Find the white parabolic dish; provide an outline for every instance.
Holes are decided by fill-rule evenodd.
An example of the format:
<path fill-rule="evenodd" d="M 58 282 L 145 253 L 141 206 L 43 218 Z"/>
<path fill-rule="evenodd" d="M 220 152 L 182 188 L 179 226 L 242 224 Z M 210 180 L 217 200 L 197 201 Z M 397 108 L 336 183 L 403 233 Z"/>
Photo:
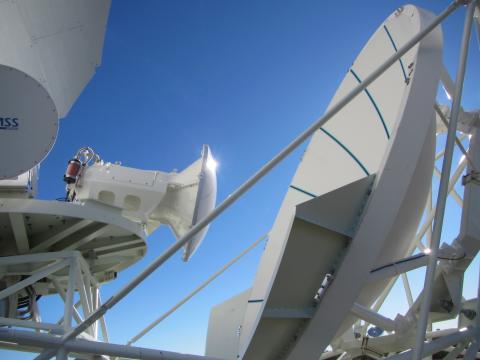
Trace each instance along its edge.
<path fill-rule="evenodd" d="M 96 67 L 100 64 L 106 23 L 111 0 L 82 1 L 76 0 L 59 1 L 0 1 L 0 23 L 2 27 L 0 34 L 0 149 L 2 153 L 2 162 L 0 168 L 0 179 L 12 178 L 31 169 L 42 161 L 53 146 L 57 135 L 58 121 L 66 116 L 76 100 L 95 72 Z"/>
<path fill-rule="evenodd" d="M 55 105 L 49 94 L 39 82 L 25 73 L 11 67 L 0 65 L 0 151 L 2 155 L 2 165 L 0 169 L 0 180 L 14 177 L 29 170 L 40 163 L 50 151 L 56 139 L 58 128 L 58 117 Z"/>
<path fill-rule="evenodd" d="M 411 251 L 415 232 L 427 195 L 433 168 L 435 136 L 433 117 L 433 106 L 440 73 L 442 48 L 441 29 L 438 27 L 404 56 L 342 110 L 314 135 L 299 166 L 276 219 L 250 295 L 240 336 L 239 357 L 246 359 L 262 358 L 317 359 L 335 335 L 342 335 L 356 319 L 348 313 L 354 301 L 369 307 L 388 282 L 368 283 L 369 272 L 376 267 L 403 258 Z M 348 247 L 329 255 L 329 240 L 310 236 L 311 246 L 316 246 L 318 251 L 311 268 L 306 269 L 304 264 L 308 257 L 300 247 L 302 238 L 291 238 L 300 205 L 371 174 L 376 174 L 372 194 L 351 235 L 343 232 Z M 370 39 L 351 67 L 332 100 L 332 104 L 341 99 L 432 20 L 433 15 L 413 6 L 406 6 L 393 13 Z M 335 274 L 334 280 L 309 319 L 271 317 L 272 309 L 305 308 L 313 306 L 313 298 L 324 278 L 325 272 L 315 273 L 314 268 L 323 261 L 327 272 Z M 298 303 L 294 282 L 313 283 L 308 303 Z M 290 284 L 289 291 L 282 292 L 286 283 Z"/>

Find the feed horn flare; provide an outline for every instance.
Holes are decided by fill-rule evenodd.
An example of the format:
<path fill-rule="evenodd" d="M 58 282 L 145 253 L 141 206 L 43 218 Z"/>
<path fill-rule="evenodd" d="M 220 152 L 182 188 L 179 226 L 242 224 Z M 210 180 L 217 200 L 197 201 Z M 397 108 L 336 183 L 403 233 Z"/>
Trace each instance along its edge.
<path fill-rule="evenodd" d="M 214 208 L 216 199 L 216 162 L 208 146 L 204 144 L 201 158 L 182 171 L 166 173 L 165 172 L 136 169 L 104 161 L 89 148 L 80 149 L 76 156 L 69 161 L 66 174 L 64 178 L 67 183 L 67 200 L 90 204 L 103 204 L 121 211 L 122 216 L 145 226 L 147 235 L 151 233 L 161 224 L 169 225 L 177 238 L 181 237 Z M 197 234 L 184 246 L 183 258 L 186 262 L 199 246 L 208 229 L 206 228 Z"/>

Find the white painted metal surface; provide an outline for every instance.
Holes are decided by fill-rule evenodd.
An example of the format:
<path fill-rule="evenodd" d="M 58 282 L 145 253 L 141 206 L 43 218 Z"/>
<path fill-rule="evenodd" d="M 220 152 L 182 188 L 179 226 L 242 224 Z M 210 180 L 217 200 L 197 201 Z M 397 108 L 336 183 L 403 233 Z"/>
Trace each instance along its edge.
<path fill-rule="evenodd" d="M 277 230 L 275 250 L 269 249 L 270 268 L 259 281 L 266 280 L 266 295 L 264 299 L 236 298 L 231 306 L 223 304 L 211 331 L 215 335 L 210 349 L 222 351 L 226 358 L 236 357 L 239 338 L 231 333 L 242 321 L 244 309 L 254 303 L 262 303 L 260 322 L 243 358 L 266 358 L 317 359 L 330 340 L 337 338 L 358 318 L 398 333 L 371 341 L 387 351 L 410 349 L 411 333 L 400 346 L 399 340 L 410 320 L 399 317 L 392 321 L 370 309 L 371 302 L 388 291 L 388 277 L 413 268 L 424 262 L 417 259 L 402 259 L 402 266 L 396 266 L 396 261 L 410 253 L 426 230 L 414 236 L 427 194 L 433 166 L 435 131 L 430 100 L 434 98 L 441 45 L 438 28 L 406 55 L 400 49 L 396 76 L 391 68 L 376 82 L 369 85 L 363 94 L 340 111 L 313 139 L 286 198 L 273 230 Z M 76 336 L 97 339 L 100 326 L 108 342 L 103 315 L 183 245 L 184 259 L 188 259 L 202 240 L 209 223 L 295 148 L 362 90 L 360 71 L 367 69 L 367 79 L 373 80 L 394 58 L 387 53 L 379 36 L 382 26 L 363 51 L 388 56 L 358 58 L 350 72 L 357 84 L 349 83 L 346 77 L 326 114 L 261 169 L 219 206 L 215 209 L 216 178 L 207 172 L 209 151 L 204 149 L 203 158 L 175 177 L 160 172 L 157 193 L 144 191 L 153 172 L 116 167 L 101 175 L 92 171 L 91 182 L 82 184 L 96 196 L 81 196 L 80 203 L 56 205 L 21 199 L 0 199 L 0 208 L 7 204 L 7 210 L 0 214 L 0 218 L 11 240 L 5 249 L 9 254 L 0 259 L 1 271 L 11 279 L 0 291 L 0 300 L 34 285 L 37 291 L 58 292 L 65 301 L 65 312 L 58 324 L 42 323 L 38 317 L 31 321 L 0 317 L 0 324 L 52 331 L 52 335 L 8 331 L 1 334 L 2 340 L 17 341 L 23 350 L 44 350 L 38 359 L 46 359 L 57 353 L 57 359 L 66 359 L 69 352 L 143 358 L 193 358 L 185 355 L 77 340 Z M 159 225 L 154 222 L 170 224 L 180 240 L 102 305 L 99 297 L 97 280 L 108 281 L 112 263 L 125 267 L 144 253 L 143 236 Z M 395 12 L 382 29 L 394 51 L 422 28 L 429 16 L 408 6 Z M 467 344 L 479 335 L 472 329 L 465 332 L 427 334 L 427 338 L 438 336 L 443 338 L 425 344 L 423 356 L 461 342 L 458 353 L 468 346 L 467 359 L 475 355 L 478 343 Z M 457 263 L 447 263 L 442 269 L 449 275 L 444 277 L 456 311 L 467 304 L 460 303 L 458 289 L 464 269 Z M 474 257 L 479 248 L 471 245 L 476 240 L 476 227 L 459 238 L 454 249 L 444 248 L 449 257 L 468 246 L 468 256 Z M 474 188 L 466 192 L 464 214 L 468 222 L 475 217 Z M 366 345 L 352 341 L 348 354 L 333 351 L 336 355 L 351 356 L 368 354 Z M 327 150 L 334 154 L 339 163 L 325 161 L 325 168 L 318 171 L 318 162 Z M 73 293 L 77 287 L 83 309 L 82 318 L 73 302 Z M 358 128 L 349 125 L 348 117 L 364 113 Z M 477 171 L 470 171 L 464 182 L 468 185 L 479 181 Z M 226 324 L 219 319 L 232 309 L 236 312 Z M 403 86 L 399 91 L 393 82 L 399 73 L 403 78 Z M 372 114 L 377 116 L 383 133 L 371 122 Z M 153 195 L 159 205 L 152 210 L 149 201 Z M 371 192 L 372 179 L 364 176 L 373 173 L 377 175 Z M 462 163 L 453 177 L 456 182 L 463 168 Z M 98 254 L 99 249 L 110 260 L 105 263 Z M 279 219 L 288 221 L 284 228 L 277 227 Z M 430 206 L 426 224 L 435 210 Z M 108 190 L 115 196 L 98 196 Z M 18 0 L 10 3 L 34 4 L 30 2 Z M 351 136 L 366 133 L 373 138 Z M 456 4 L 444 12 L 444 17 L 455 8 Z M 26 278 L 12 278 L 20 274 L 30 275 Z M 336 147 L 324 145 L 330 139 Z M 471 130 L 476 121 L 467 121 Z M 46 285 L 37 282 L 46 276 Z M 75 261 L 65 255 L 75 253 Z M 411 356 L 408 352 L 397 357 L 404 358 Z M 46 14 L 38 10 L 39 19 Z M 73 329 L 72 319 L 79 325 Z M 198 182 L 190 181 L 198 175 Z M 43 266 L 32 266 L 39 261 Z"/>
<path fill-rule="evenodd" d="M 149 235 L 161 224 L 168 224 L 177 238 L 181 237 L 193 226 L 201 220 L 215 207 L 216 195 L 216 164 L 209 147 L 204 145 L 201 158 L 193 163 L 181 172 L 166 172 L 144 170 L 126 167 L 108 162 L 100 161 L 84 166 L 79 181 L 69 186 L 71 193 L 75 193 L 75 198 L 77 202 L 88 204 L 101 204 L 120 212 L 125 217 L 145 226 Z M 187 261 L 198 247 L 208 231 L 208 226 L 196 234 L 184 247 L 183 260 Z"/>
<path fill-rule="evenodd" d="M 100 318 L 139 285 L 143 281 L 170 258 L 197 233 L 214 220 L 236 201 L 287 156 L 312 135 L 318 129 L 325 124 L 354 99 L 405 54 L 416 46 L 418 42 L 425 38 L 447 17 L 459 7 L 459 3 L 453 2 L 443 12 L 434 19 L 423 29 L 413 37 L 372 72 L 362 83 L 355 86 L 352 90 L 329 109 L 323 116 L 318 119 L 263 166 L 216 207 L 202 220 L 195 225 L 181 238 L 153 261 L 142 271 L 124 286 L 98 309 L 73 330 L 65 334 L 54 349 L 44 350 L 35 360 L 42 360 L 49 359 L 57 353 L 61 355 L 64 344 L 78 336 L 94 322 Z M 66 358 L 64 353 L 61 358 Z"/>
<path fill-rule="evenodd" d="M 8 282 L 12 272 L 18 276 L 25 273 L 21 270 L 26 268 L 30 270 L 26 274 L 31 275 L 18 282 L 11 281 L 9 286 L 0 291 L 0 301 L 2 312 L 0 319 L 0 324 L 15 327 L 47 330 L 58 335 L 71 329 L 73 319 L 79 324 L 82 320 L 82 315 L 86 316 L 101 306 L 101 300 L 98 291 L 100 285 L 90 271 L 89 265 L 79 251 L 62 251 L 53 253 L 43 253 L 4 257 L 0 257 L 0 264 L 3 270 L 3 282 Z M 60 320 L 55 324 L 42 321 L 37 304 L 39 293 L 36 292 L 44 279 L 50 281 L 64 302 L 64 313 Z M 95 339 L 99 338 L 99 328 L 101 329 L 103 341 L 108 341 L 108 335 L 103 317 L 89 327 L 84 335 Z M 20 301 L 25 302 L 25 300 L 15 296 L 20 293 L 32 294 L 29 300 L 30 306 L 20 305 Z M 77 288 L 80 299 L 78 303 L 74 305 L 74 292 Z M 25 316 L 25 308 L 31 313 L 32 320 Z"/>
<path fill-rule="evenodd" d="M 451 171 L 454 152 L 458 120 L 461 107 L 462 94 L 466 67 L 467 57 L 473 21 L 473 17 L 477 1 L 468 3 L 467 11 L 465 18 L 456 77 L 456 82 L 453 97 L 451 116 L 448 126 L 447 138 L 445 145 L 445 151 L 442 163 L 442 169 L 437 197 L 436 208 L 430 242 L 430 255 L 424 279 L 424 289 L 422 299 L 422 304 L 419 315 L 417 325 L 417 336 L 413 356 L 413 360 L 421 360 L 423 357 L 424 335 L 429 325 L 429 316 L 436 268 L 437 266 L 437 257 L 444 220 L 447 199 L 448 195 L 449 177 Z M 471 344 L 476 348 L 478 346 Z M 477 351 L 475 348 L 475 355 Z"/>
<path fill-rule="evenodd" d="M 366 275 L 374 267 L 405 256 L 409 249 L 427 194 L 433 163 L 434 148 L 433 103 L 441 65 L 441 32 L 438 28 L 407 54 L 367 89 L 364 95 L 353 101 L 341 111 L 322 129 L 315 134 L 299 166 L 271 232 L 271 237 L 259 268 L 252 292 L 252 299 L 266 299 L 284 249 L 295 205 L 314 196 L 318 196 L 368 174 L 378 172 L 374 194 L 363 222 L 353 240 L 340 269 L 336 268 L 336 279 L 325 295 L 333 294 L 336 283 L 343 289 L 330 300 L 324 298 L 319 308 L 292 352 L 292 358 L 317 358 L 336 333 L 341 334 L 353 323 L 353 318 L 345 318 L 356 296 L 358 304 L 369 305 L 374 300 L 386 283 L 370 285 L 359 294 L 364 280 L 352 275 Z M 433 16 L 412 6 L 407 6 L 390 16 L 371 38 L 354 63 L 332 101 L 333 104 L 380 64 L 430 21 Z M 240 357 L 255 358 L 255 352 L 249 352 L 249 346 L 265 305 L 261 302 L 249 304 L 241 336 Z M 395 205 L 394 198 L 404 190 L 406 203 Z M 378 217 L 370 226 L 366 221 L 369 213 Z M 397 172 L 401 180 L 391 175 Z M 278 355 L 271 353 L 268 358 L 274 358 Z M 395 217 L 402 223 L 394 222 Z"/>
<path fill-rule="evenodd" d="M 57 109 L 59 118 L 65 117 L 73 104 L 93 75 L 96 67 L 100 65 L 106 24 L 111 0 L 14 0 L 0 2 L 0 21 L 2 28 L 0 35 L 0 64 L 14 68 L 28 74 L 45 88 L 53 100 Z"/>
<path fill-rule="evenodd" d="M 91 272 L 98 282 L 103 282 L 113 280 L 117 273 L 138 260 L 145 254 L 146 246 L 144 238 L 146 234 L 141 225 L 123 217 L 120 213 L 95 204 L 79 204 L 55 201 L 43 201 L 31 199 L 5 199 L 0 199 L 0 226 L 2 230 L 2 236 L 0 240 L 0 250 L 5 261 L 5 256 L 12 256 L 22 254 L 34 254 L 72 250 L 79 250 L 89 262 Z M 11 275 L 26 275 L 35 273 L 41 266 L 24 264 L 15 266 L 11 268 L 2 268 L 1 274 L 5 277 Z M 35 283 L 34 287 L 38 294 L 46 294 L 58 292 L 51 281 Z"/>
<path fill-rule="evenodd" d="M 0 181 L 0 197 L 33 198 L 36 196 L 38 187 L 38 175 L 39 167 L 37 166 L 28 171 L 9 179 Z"/>
<path fill-rule="evenodd" d="M 3 157 L 0 169 L 0 180 L 16 176 L 27 171 L 40 163 L 52 148 L 57 136 L 58 119 L 65 117 L 79 95 L 94 74 L 96 67 L 100 65 L 106 23 L 110 4 L 110 0 L 41 0 L 0 1 L 0 21 L 2 25 L 0 33 L 0 151 L 14 156 Z M 28 143 L 28 152 L 24 149 Z"/>
<path fill-rule="evenodd" d="M 127 347 L 123 345 L 80 339 L 76 339 L 65 344 L 65 350 L 69 352 L 74 356 L 80 358 L 95 359 L 98 353 L 105 354 L 112 358 L 121 359 L 163 360 L 220 360 L 222 359 L 165 351 L 139 347 Z M 60 342 L 60 338 L 47 334 L 35 334 L 31 332 L 9 329 L 0 329 L 0 339 L 9 347 L 12 343 L 21 345 L 22 348 L 28 348 L 34 351 L 38 351 L 45 348 L 54 348 L 58 346 Z"/>
<path fill-rule="evenodd" d="M 268 359 L 285 355 L 285 350 L 314 312 L 329 286 L 335 270 L 341 260 L 355 230 L 357 222 L 368 199 L 374 176 L 371 175 L 323 195 L 297 205 L 294 218 L 290 228 L 283 255 L 277 266 L 275 278 L 271 282 L 268 298 L 260 299 L 251 296 L 248 300 L 248 305 L 263 305 L 262 315 L 245 357 Z"/>
<path fill-rule="evenodd" d="M 190 226 L 182 232 L 177 234 L 179 238 L 185 234 L 189 229 L 203 219 L 215 208 L 217 192 L 216 168 L 217 164 L 209 147 L 204 145 L 202 153 L 202 159 L 199 177 L 198 191 L 196 195 L 194 210 Z M 183 260 L 186 261 L 192 256 L 205 237 L 209 227 L 207 226 L 194 236 L 184 247 L 183 256 Z"/>
<path fill-rule="evenodd" d="M 465 185 L 463 208 L 461 221 L 461 225 L 458 237 L 449 245 L 445 245 L 439 250 L 448 250 L 450 254 L 447 258 L 458 259 L 457 261 L 452 261 L 444 260 L 440 261 L 433 283 L 433 298 L 430 308 L 430 312 L 429 316 L 432 321 L 441 321 L 455 318 L 458 312 L 462 307 L 462 299 L 461 286 L 464 272 L 472 262 L 475 257 L 480 250 L 480 228 L 475 214 L 480 214 L 480 187 L 473 181 L 469 181 Z M 469 151 L 473 163 L 480 164 L 480 140 L 477 129 L 473 131 Z M 407 316 L 418 316 L 422 300 L 420 296 L 409 310 Z M 470 166 L 467 170 L 467 174 L 473 171 Z"/>
<path fill-rule="evenodd" d="M 0 168 L 0 180 L 11 178 L 26 172 L 40 163 L 54 145 L 58 129 L 58 116 L 56 107 L 50 95 L 39 82 L 28 74 L 11 67 L 2 65 L 0 61 L 0 152 L 9 156 L 3 156 Z M 28 150 L 25 148 L 28 143 Z"/>
<path fill-rule="evenodd" d="M 224 302 L 212 308 L 209 320 L 208 333 L 206 343 L 205 355 L 222 359 L 235 359 L 237 355 L 238 344 L 239 340 L 239 335 L 242 329 L 242 324 L 250 294 L 251 288 L 241 293 L 236 295 Z"/>

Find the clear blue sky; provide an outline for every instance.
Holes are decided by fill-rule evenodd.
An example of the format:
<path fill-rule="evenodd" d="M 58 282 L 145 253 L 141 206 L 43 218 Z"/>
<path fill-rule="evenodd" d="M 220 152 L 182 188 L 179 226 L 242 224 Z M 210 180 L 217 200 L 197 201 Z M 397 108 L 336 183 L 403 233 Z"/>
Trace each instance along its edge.
<path fill-rule="evenodd" d="M 53 199 L 64 195 L 63 171 L 67 162 L 81 146 L 90 145 L 107 161 L 121 160 L 125 166 L 166 171 L 183 168 L 199 157 L 202 144 L 209 143 L 218 161 L 218 199 L 222 200 L 323 112 L 348 68 L 369 37 L 389 14 L 404 3 L 396 0 L 382 1 L 237 1 L 213 0 L 166 1 L 113 1 L 106 34 L 102 65 L 67 117 L 61 121 L 59 137 L 52 152 L 42 165 L 40 176 L 40 198 Z M 178 254 L 107 314 L 111 340 L 119 344 L 125 342 L 271 227 L 278 208 L 301 155 L 301 148 L 213 224 L 202 246 L 189 263 L 183 263 Z M 262 250 L 260 246 L 199 295 L 141 340 L 138 345 L 167 350 L 203 354 L 210 308 L 251 285 Z M 103 287 L 104 300 L 174 241 L 168 228 L 161 228 L 148 239 L 149 251 L 144 259 L 119 275 L 118 280 Z M 445 22 L 445 63 L 451 74 L 455 74 L 464 10 L 460 10 Z M 473 37 L 463 106 L 468 109 L 480 106 L 479 69 L 479 46 Z M 450 240 L 458 233 L 458 209 L 450 202 L 444 238 Z M 56 321 L 51 314 L 61 305 L 57 300 L 44 298 L 39 302 L 47 320 Z M 466 281 L 467 297 L 473 297 L 476 290 L 478 267 L 476 262 Z M 395 300 L 387 302 L 384 312 L 392 316 L 400 309 L 406 309 L 400 292 Z M 414 1 L 418 5 L 439 13 L 450 1 Z M 1 358 L 28 359 L 33 356 L 0 352 Z M 411 280 L 416 293 L 422 280 L 420 271 Z"/>

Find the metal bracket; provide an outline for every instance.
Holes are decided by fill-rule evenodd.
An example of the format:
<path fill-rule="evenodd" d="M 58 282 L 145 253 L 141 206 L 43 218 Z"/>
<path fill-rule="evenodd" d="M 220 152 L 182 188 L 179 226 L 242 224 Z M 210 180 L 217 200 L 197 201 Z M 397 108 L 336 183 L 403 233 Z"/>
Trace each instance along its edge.
<path fill-rule="evenodd" d="M 480 172 L 472 170 L 471 171 L 462 177 L 462 185 L 464 186 L 470 183 L 472 183 L 476 185 L 480 185 Z"/>

